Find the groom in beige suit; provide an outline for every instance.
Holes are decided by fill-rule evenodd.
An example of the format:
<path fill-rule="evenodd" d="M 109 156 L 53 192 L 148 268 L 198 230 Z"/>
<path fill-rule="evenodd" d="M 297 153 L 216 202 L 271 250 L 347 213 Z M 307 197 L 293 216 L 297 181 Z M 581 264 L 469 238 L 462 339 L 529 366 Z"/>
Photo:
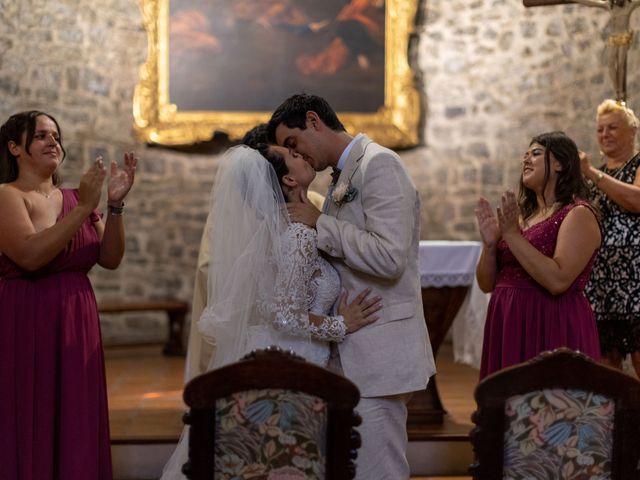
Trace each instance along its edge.
<path fill-rule="evenodd" d="M 406 430 L 407 404 L 412 392 L 425 388 L 430 376 L 436 372 L 423 314 L 418 266 L 420 198 L 397 153 L 376 144 L 364 134 L 349 136 L 331 106 L 321 97 L 303 94 L 290 97 L 277 108 L 268 124 L 271 140 L 300 154 L 317 172 L 333 166 L 333 178 L 322 213 L 308 202 L 288 204 L 291 219 L 316 227 L 318 234 L 318 245 L 340 274 L 343 288 L 350 292 L 359 292 L 368 286 L 373 294 L 382 297 L 383 308 L 378 321 L 351 334 L 335 347 L 332 364 L 357 385 L 362 397 L 357 409 L 364 421 L 360 429 L 363 444 L 358 455 L 356 480 L 403 480 L 409 478 L 409 466 L 406 458 L 407 436 Z"/>

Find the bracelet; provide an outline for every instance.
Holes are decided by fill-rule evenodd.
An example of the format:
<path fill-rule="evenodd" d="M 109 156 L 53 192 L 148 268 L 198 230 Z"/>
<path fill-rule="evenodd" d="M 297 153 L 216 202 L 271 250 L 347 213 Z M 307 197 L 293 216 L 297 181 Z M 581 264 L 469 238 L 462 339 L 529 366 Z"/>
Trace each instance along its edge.
<path fill-rule="evenodd" d="M 108 209 L 109 215 L 116 216 L 122 216 L 124 211 L 124 203 L 122 203 L 122 205 L 118 207 L 108 205 Z"/>
<path fill-rule="evenodd" d="M 604 177 L 604 173 L 601 171 L 599 171 L 596 176 L 596 178 L 594 182 L 594 185 L 597 186 L 601 182 Z"/>

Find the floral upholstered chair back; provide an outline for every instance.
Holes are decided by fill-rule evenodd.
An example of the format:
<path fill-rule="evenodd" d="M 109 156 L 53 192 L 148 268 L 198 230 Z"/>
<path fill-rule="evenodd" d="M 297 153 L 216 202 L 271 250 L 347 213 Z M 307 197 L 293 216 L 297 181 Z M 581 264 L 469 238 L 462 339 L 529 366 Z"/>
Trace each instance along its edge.
<path fill-rule="evenodd" d="M 355 461 L 361 438 L 355 429 L 362 421 L 354 410 L 360 398 L 358 387 L 344 377 L 305 360 L 295 354 L 276 347 L 269 347 L 251 352 L 237 362 L 207 372 L 193 379 L 186 385 L 183 397 L 189 410 L 182 419 L 189 428 L 188 459 L 181 470 L 189 480 L 352 480 L 355 476 Z"/>
<path fill-rule="evenodd" d="M 543 389 L 509 397 L 505 403 L 505 422 L 503 479 L 511 480 L 586 479 L 602 480 L 611 478 L 611 461 L 613 441 L 615 403 L 612 398 L 578 389 Z"/>
<path fill-rule="evenodd" d="M 484 378 L 473 392 L 478 407 L 471 417 L 476 426 L 469 432 L 474 451 L 474 461 L 469 469 L 475 480 L 640 480 L 640 381 L 619 370 L 601 364 L 579 352 L 564 348 L 542 353 L 531 360 L 503 369 Z"/>
<path fill-rule="evenodd" d="M 220 480 L 254 479 L 259 480 L 325 480 L 327 412 L 327 403 L 321 399 L 301 392 L 284 389 L 261 389 L 241 392 L 217 400 L 215 410 L 215 457 L 214 478 Z"/>

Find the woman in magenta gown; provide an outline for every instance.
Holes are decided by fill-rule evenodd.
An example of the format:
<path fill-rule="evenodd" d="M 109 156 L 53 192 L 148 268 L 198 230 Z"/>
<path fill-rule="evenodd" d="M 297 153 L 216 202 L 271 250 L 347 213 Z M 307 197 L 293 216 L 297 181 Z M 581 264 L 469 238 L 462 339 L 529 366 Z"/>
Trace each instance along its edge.
<path fill-rule="evenodd" d="M 105 375 L 97 306 L 87 273 L 97 263 L 106 268 L 116 269 L 124 253 L 123 200 L 132 185 L 137 161 L 132 153 L 125 154 L 123 169 L 112 161 L 108 183 L 108 214 L 104 222 L 96 212 L 107 171 L 100 158 L 83 176 L 77 190 L 58 188 L 57 169 L 64 157 L 59 127 L 54 118 L 42 112 L 32 111 L 12 115 L 0 130 L 0 480 L 112 479 Z"/>
<path fill-rule="evenodd" d="M 524 156 L 519 198 L 511 191 L 504 192 L 496 216 L 486 198 L 479 199 L 476 214 L 483 243 L 483 249 L 476 271 L 479 287 L 486 292 L 492 292 L 485 327 L 480 379 L 498 370 L 527 360 L 544 351 L 567 346 L 599 360 L 599 341 L 593 312 L 584 294 L 584 289 L 601 242 L 601 232 L 596 213 L 586 200 L 588 191 L 580 170 L 579 152 L 574 142 L 561 131 L 534 136 Z"/>

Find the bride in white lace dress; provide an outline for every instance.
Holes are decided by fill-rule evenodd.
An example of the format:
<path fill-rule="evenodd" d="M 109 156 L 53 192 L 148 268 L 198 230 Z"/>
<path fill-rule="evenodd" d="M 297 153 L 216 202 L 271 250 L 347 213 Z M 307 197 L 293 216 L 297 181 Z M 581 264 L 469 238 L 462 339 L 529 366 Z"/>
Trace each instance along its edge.
<path fill-rule="evenodd" d="M 234 362 L 252 350 L 273 345 L 293 351 L 310 361 L 325 366 L 328 362 L 330 341 L 341 342 L 347 334 L 377 320 L 376 312 L 382 308 L 379 297 L 367 298 L 368 290 L 361 292 L 350 303 L 346 292 L 341 293 L 340 279 L 334 268 L 318 254 L 316 230 L 302 224 L 289 222 L 284 197 L 299 199 L 301 191 L 306 191 L 316 172 L 299 156 L 282 147 L 263 145 L 260 152 L 244 146 L 233 147 L 224 155 L 214 184 L 210 214 L 211 224 L 207 304 L 198 323 L 199 331 L 207 338 L 215 339 L 216 350 L 208 365 L 209 370 Z M 176 450 L 163 471 L 162 480 L 184 479 L 181 468 L 187 458 L 187 437 L 185 429 Z M 337 301 L 337 315 L 329 315 Z"/>

